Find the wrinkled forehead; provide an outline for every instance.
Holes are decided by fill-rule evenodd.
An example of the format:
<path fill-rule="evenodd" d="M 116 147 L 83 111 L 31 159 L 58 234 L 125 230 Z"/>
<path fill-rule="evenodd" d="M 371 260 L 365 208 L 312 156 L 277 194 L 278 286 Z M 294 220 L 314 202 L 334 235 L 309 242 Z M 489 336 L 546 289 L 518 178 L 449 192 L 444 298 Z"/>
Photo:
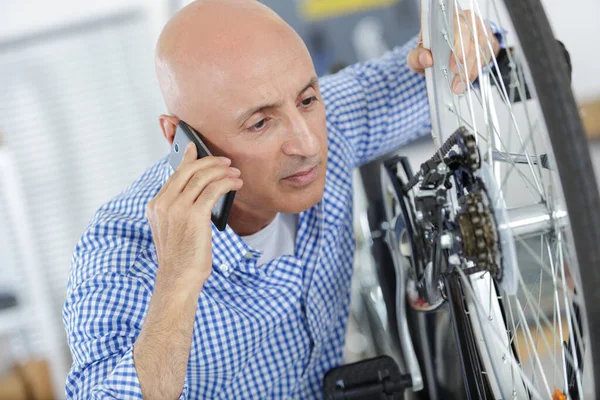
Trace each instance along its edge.
<path fill-rule="evenodd" d="M 245 102 L 256 97 L 287 96 L 290 91 L 294 92 L 298 89 L 297 85 L 305 85 L 307 80 L 315 74 L 311 58 L 306 50 L 299 46 L 288 46 L 267 54 L 253 55 L 245 60 L 232 64 L 228 80 L 222 83 L 230 95 L 235 99 Z"/>
<path fill-rule="evenodd" d="M 196 104 L 208 113 L 224 113 L 233 118 L 240 108 L 252 107 L 262 103 L 272 103 L 286 101 L 297 94 L 315 74 L 313 63 L 304 43 L 297 37 L 290 35 L 283 35 L 279 37 L 266 37 L 258 34 L 254 40 L 247 40 L 243 46 L 233 46 L 226 52 L 224 48 L 219 57 L 208 60 L 200 60 L 197 66 L 191 69 L 193 85 L 188 85 L 183 89 L 189 92 L 185 97 L 190 101 Z"/>

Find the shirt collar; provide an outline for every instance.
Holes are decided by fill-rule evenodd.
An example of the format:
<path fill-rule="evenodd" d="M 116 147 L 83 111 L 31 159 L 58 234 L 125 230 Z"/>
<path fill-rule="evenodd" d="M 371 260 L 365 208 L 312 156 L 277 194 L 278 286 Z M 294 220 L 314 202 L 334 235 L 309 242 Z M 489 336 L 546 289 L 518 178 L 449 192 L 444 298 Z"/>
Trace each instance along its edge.
<path fill-rule="evenodd" d="M 252 254 L 252 258 L 256 257 L 251 251 L 251 250 L 239 235 L 237 234 L 227 225 L 224 231 L 219 231 L 212 223 L 212 246 L 213 266 L 217 267 L 225 276 L 228 276 L 237 265 L 245 258 L 247 253 Z"/>

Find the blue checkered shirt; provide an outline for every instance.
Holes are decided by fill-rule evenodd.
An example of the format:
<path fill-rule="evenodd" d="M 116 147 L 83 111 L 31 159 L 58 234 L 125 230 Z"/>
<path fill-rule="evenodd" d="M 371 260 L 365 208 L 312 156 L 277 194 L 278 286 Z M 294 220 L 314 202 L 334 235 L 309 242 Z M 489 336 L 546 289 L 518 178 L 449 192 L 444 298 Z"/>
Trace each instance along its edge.
<path fill-rule="evenodd" d="M 379 59 L 354 65 L 320 80 L 321 93 L 327 109 L 328 159 L 324 196 L 318 204 L 299 214 L 295 254 L 281 256 L 258 268 L 256 264 L 261 252 L 248 247 L 242 239 L 228 227 L 222 233 L 213 228 L 213 271 L 199 295 L 190 354 L 181 399 L 255 399 L 322 398 L 322 379 L 327 370 L 342 363 L 342 354 L 349 310 L 350 287 L 354 250 L 352 222 L 352 169 L 376 158 L 429 131 L 430 127 L 429 112 L 424 78 L 410 71 L 406 64 L 407 53 L 416 46 L 416 38 Z M 142 395 L 132 356 L 132 348 L 143 324 L 153 291 L 158 264 L 150 227 L 145 216 L 145 205 L 156 195 L 172 171 L 165 157 L 151 167 L 129 187 L 98 210 L 75 248 L 63 317 L 74 362 L 66 382 L 66 398 L 117 399 L 141 399 Z"/>

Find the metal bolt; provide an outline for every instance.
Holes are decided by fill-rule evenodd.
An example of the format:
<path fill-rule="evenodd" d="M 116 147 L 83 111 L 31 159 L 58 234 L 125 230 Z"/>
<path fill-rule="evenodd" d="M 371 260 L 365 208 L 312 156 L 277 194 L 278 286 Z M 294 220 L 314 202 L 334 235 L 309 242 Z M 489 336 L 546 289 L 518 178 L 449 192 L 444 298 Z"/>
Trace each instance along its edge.
<path fill-rule="evenodd" d="M 456 254 L 451 254 L 448 258 L 448 263 L 452 265 L 459 265 L 461 264 L 460 257 Z"/>
<path fill-rule="evenodd" d="M 442 248 L 447 249 L 451 248 L 453 240 L 451 235 L 447 233 L 445 233 L 441 235 L 440 240 L 440 244 Z"/>
<path fill-rule="evenodd" d="M 416 220 L 418 221 L 422 221 L 424 217 L 423 212 L 419 210 L 417 210 L 415 214 Z"/>
<path fill-rule="evenodd" d="M 449 170 L 448 166 L 444 163 L 439 163 L 437 167 L 437 172 L 441 175 L 445 175 L 447 174 Z"/>
<path fill-rule="evenodd" d="M 441 0 L 439 1 L 439 5 L 442 11 L 444 12 L 446 11 L 446 7 L 444 2 L 445 1 Z"/>
<path fill-rule="evenodd" d="M 442 297 L 442 298 L 447 299 L 447 295 L 445 289 L 445 285 L 443 281 L 441 280 L 439 280 L 438 283 L 438 290 L 439 290 Z"/>

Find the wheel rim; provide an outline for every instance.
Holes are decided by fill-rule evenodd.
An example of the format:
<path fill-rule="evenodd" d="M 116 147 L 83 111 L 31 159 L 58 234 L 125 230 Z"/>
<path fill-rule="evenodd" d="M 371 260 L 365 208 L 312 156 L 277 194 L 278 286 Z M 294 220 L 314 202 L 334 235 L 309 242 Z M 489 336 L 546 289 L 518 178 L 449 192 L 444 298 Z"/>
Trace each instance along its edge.
<path fill-rule="evenodd" d="M 423 1 L 424 43 L 434 54 L 435 66 L 427 71 L 427 81 L 432 113 L 433 138 L 437 146 L 461 125 L 476 134 L 481 152 L 493 172 L 493 178 L 509 209 L 508 227 L 514 235 L 518 256 L 513 278 L 514 287 L 498 281 L 498 295 L 489 273 L 468 276 L 460 272 L 467 296 L 471 322 L 481 339 L 479 346 L 489 379 L 494 379 L 493 390 L 496 398 L 551 398 L 559 391 L 569 397 L 569 386 L 584 398 L 593 398 L 595 393 L 589 342 L 585 306 L 581 300 L 582 288 L 570 223 L 552 150 L 545 123 L 524 56 L 519 58 L 519 43 L 514 37 L 508 42 L 515 46 L 515 52 L 507 54 L 511 63 L 517 66 L 506 83 L 487 69 L 480 75 L 478 88 L 468 84 L 465 95 L 458 97 L 451 92 L 450 85 L 454 76 L 447 62 L 458 46 L 448 39 L 453 37 L 455 16 L 466 20 L 470 32 L 487 17 L 515 33 L 502 3 L 493 1 L 470 1 L 469 5 L 479 16 L 468 16 L 457 1 Z M 500 298 L 505 312 L 493 305 L 492 297 Z M 490 42 L 474 44 L 477 48 L 490 50 Z M 467 33 L 461 30 L 459 36 L 463 43 Z M 481 71 L 483 62 L 481 53 L 477 62 Z M 525 99 L 529 93 L 531 100 L 516 102 L 517 98 Z"/>

